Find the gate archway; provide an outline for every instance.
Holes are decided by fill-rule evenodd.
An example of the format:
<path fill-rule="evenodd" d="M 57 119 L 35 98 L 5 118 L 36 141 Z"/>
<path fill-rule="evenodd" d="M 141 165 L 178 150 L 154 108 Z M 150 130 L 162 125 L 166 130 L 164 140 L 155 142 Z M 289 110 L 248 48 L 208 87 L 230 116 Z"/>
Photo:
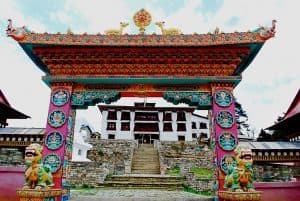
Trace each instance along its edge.
<path fill-rule="evenodd" d="M 175 104 L 184 103 L 198 108 L 211 110 L 213 145 L 214 143 L 216 173 L 215 178 L 218 189 L 222 189 L 226 170 L 233 156 L 233 150 L 237 143 L 237 131 L 234 108 L 233 91 L 242 78 L 241 74 L 253 60 L 267 39 L 274 36 L 274 30 L 262 28 L 252 32 L 247 32 L 195 34 L 190 35 L 182 34 L 159 35 L 155 34 L 148 35 L 144 33 L 145 27 L 141 26 L 141 33 L 137 35 L 95 35 L 66 33 L 68 34 L 29 33 L 23 28 L 13 29 L 11 25 L 7 35 L 15 39 L 35 64 L 39 68 L 45 73 L 42 79 L 51 89 L 48 117 L 47 122 L 43 155 L 45 163 L 51 165 L 56 188 L 64 188 L 66 175 L 68 171 L 68 162 L 71 158 L 73 132 L 77 109 L 84 109 L 98 103 L 111 103 L 122 97 L 162 97 L 166 100 Z"/>

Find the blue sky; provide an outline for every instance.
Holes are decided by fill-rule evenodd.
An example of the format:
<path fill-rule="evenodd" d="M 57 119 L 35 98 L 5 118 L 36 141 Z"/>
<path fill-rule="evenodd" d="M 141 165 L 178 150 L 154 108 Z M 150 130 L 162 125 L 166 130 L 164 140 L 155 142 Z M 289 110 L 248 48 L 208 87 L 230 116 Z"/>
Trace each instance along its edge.
<path fill-rule="evenodd" d="M 254 30 L 260 25 L 266 25 L 270 26 L 272 19 L 278 20 L 276 37 L 268 41 L 252 63 L 243 74 L 243 80 L 235 90 L 235 95 L 249 115 L 249 122 L 258 129 L 270 126 L 278 116 L 285 112 L 300 86 L 300 63 L 298 58 L 299 46 L 299 23 L 300 15 L 298 11 L 299 5 L 297 0 L 286 1 L 282 0 L 267 0 L 263 1 L 257 0 L 246 1 L 234 0 L 180 0 L 112 0 L 108 1 L 90 0 L 68 0 L 64 1 L 56 0 L 3 0 L 0 6 L 0 66 L 1 70 L 0 79 L 0 87 L 4 92 L 12 105 L 16 108 L 32 117 L 31 119 L 10 121 L 10 126 L 39 127 L 45 127 L 50 95 L 50 90 L 41 80 L 42 73 L 23 52 L 16 42 L 6 37 L 5 32 L 8 18 L 12 18 L 15 25 L 20 26 L 25 25 L 35 32 L 64 33 L 70 27 L 74 33 L 104 33 L 105 29 L 118 28 L 120 21 L 127 21 L 130 25 L 124 31 L 130 34 L 138 33 L 132 22 L 132 15 L 143 7 L 152 14 L 153 21 L 166 21 L 166 27 L 176 27 L 181 29 L 183 33 L 206 33 L 218 27 L 225 32 Z M 77 116 L 79 120 L 84 118 L 91 123 L 97 131 L 100 126 L 99 113 L 95 107 L 87 111 L 79 111 Z M 161 33 L 153 24 L 148 28 L 147 33 Z M 122 100 L 116 104 L 127 102 L 129 100 Z"/>

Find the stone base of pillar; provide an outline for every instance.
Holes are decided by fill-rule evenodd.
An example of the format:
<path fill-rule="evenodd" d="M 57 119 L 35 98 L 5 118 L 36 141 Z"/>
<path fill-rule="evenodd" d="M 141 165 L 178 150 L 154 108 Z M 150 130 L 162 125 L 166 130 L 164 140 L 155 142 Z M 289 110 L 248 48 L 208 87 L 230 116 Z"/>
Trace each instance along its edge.
<path fill-rule="evenodd" d="M 39 190 L 33 189 L 19 189 L 16 191 L 20 201 L 49 201 L 61 201 L 61 197 L 63 193 L 62 189 L 43 189 Z"/>
<path fill-rule="evenodd" d="M 258 191 L 246 192 L 240 192 L 222 191 L 218 191 L 217 194 L 220 200 L 221 201 L 260 201 L 262 196 L 262 192 Z"/>

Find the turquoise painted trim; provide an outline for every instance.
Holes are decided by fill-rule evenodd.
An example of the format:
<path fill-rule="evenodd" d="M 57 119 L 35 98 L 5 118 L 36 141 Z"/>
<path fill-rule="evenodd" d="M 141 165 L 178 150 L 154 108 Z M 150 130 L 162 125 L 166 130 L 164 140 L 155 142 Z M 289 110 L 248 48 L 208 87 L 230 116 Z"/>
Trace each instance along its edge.
<path fill-rule="evenodd" d="M 71 97 L 71 105 L 73 108 L 80 109 L 87 109 L 89 105 L 90 106 L 93 106 L 99 103 L 102 103 L 109 104 L 112 102 L 114 102 L 120 99 L 120 94 L 119 92 L 109 91 L 108 92 L 104 91 L 84 91 L 82 92 L 74 92 Z"/>
<path fill-rule="evenodd" d="M 225 77 L 217 76 L 209 76 L 187 77 L 135 77 L 117 76 L 105 77 L 89 76 L 85 77 L 79 76 L 44 76 L 42 79 L 49 87 L 51 82 L 70 82 L 88 84 L 206 84 L 214 82 L 219 82 L 234 83 L 236 87 L 236 85 L 241 81 L 242 77 L 240 76 L 229 76 Z"/>
<path fill-rule="evenodd" d="M 207 92 L 164 92 L 163 97 L 166 101 L 170 102 L 176 105 L 180 103 L 184 103 L 189 105 L 190 106 L 196 106 L 198 110 L 199 109 L 210 109 L 212 105 L 212 97 L 211 93 Z"/>

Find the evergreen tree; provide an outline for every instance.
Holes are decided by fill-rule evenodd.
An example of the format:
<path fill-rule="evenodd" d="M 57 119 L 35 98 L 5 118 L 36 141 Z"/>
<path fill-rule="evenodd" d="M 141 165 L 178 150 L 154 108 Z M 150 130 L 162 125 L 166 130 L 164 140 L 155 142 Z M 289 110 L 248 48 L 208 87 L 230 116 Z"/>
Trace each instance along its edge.
<path fill-rule="evenodd" d="M 247 113 L 243 108 L 241 104 L 234 98 L 235 100 L 235 115 L 237 126 L 238 131 L 240 135 L 247 135 L 249 136 L 253 134 L 253 130 L 250 127 L 250 126 L 248 122 L 248 117 Z"/>

